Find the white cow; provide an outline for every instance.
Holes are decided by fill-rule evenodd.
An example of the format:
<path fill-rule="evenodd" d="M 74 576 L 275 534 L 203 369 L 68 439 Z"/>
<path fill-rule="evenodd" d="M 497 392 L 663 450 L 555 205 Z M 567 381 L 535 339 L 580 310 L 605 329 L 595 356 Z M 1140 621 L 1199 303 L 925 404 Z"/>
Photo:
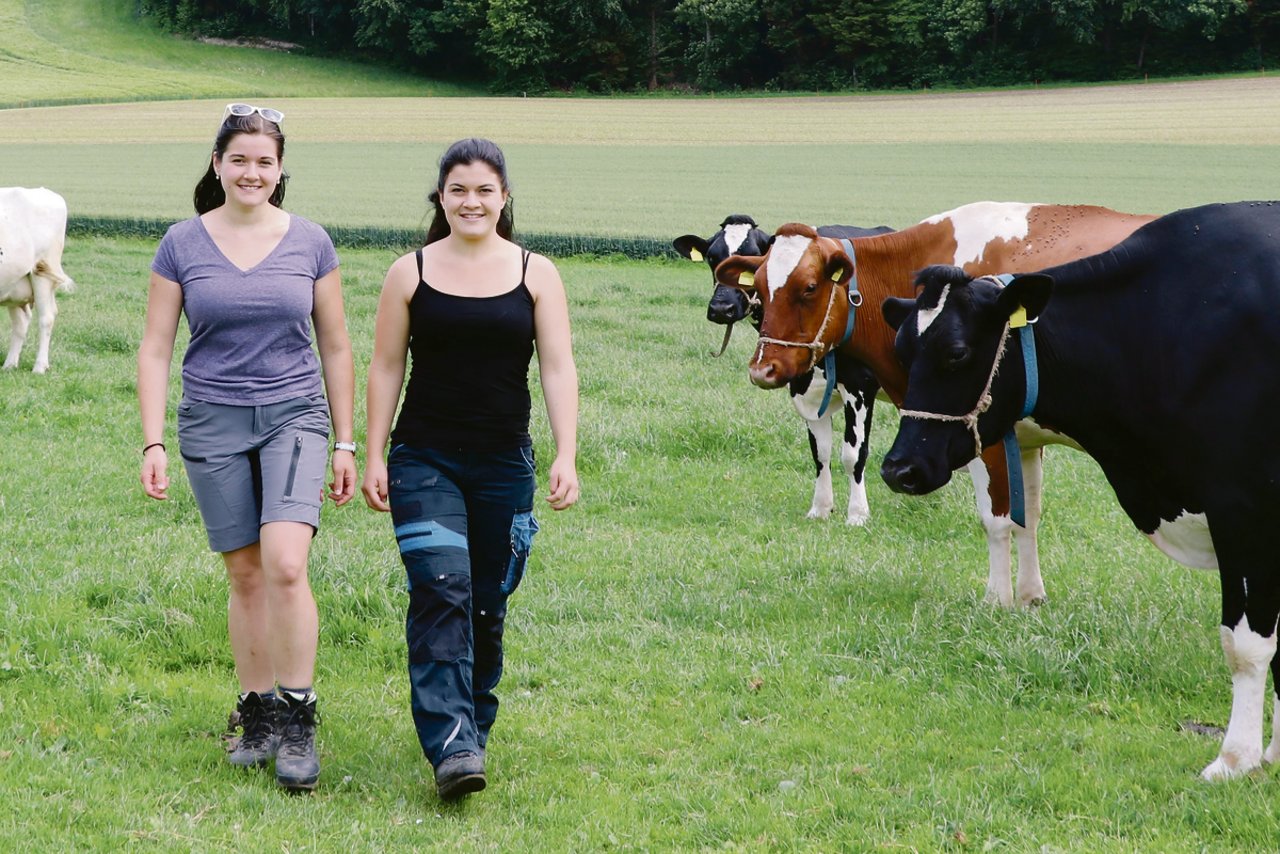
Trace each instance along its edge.
<path fill-rule="evenodd" d="M 56 314 L 55 291 L 72 291 L 75 285 L 62 269 L 61 262 L 65 241 L 67 207 L 63 197 L 48 189 L 0 188 L 0 305 L 8 307 L 11 321 L 10 347 L 2 368 L 11 369 L 17 366 L 21 350 L 26 338 L 34 306 L 39 325 L 39 343 L 33 372 L 44 373 L 49 366 L 49 345 Z"/>

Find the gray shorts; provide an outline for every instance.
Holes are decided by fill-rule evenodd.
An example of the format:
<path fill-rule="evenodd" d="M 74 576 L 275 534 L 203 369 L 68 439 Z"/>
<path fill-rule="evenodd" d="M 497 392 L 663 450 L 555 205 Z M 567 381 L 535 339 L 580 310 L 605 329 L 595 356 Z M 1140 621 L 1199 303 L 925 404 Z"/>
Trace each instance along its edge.
<path fill-rule="evenodd" d="M 258 542 L 261 525 L 277 521 L 297 521 L 318 527 L 328 455 L 329 415 L 327 403 L 321 394 L 262 406 L 234 406 L 183 399 L 178 408 L 178 436 L 181 456 L 208 535 L 209 548 L 217 552 L 231 551 Z"/>

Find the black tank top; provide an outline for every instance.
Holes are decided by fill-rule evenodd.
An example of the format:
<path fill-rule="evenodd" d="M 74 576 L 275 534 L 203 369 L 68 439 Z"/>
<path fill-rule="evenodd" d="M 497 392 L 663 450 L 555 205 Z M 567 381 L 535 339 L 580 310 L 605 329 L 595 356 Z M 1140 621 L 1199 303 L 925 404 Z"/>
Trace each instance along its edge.
<path fill-rule="evenodd" d="M 412 364 L 406 392 L 392 439 L 393 443 L 450 450 L 479 451 L 505 450 L 530 446 L 529 425 L 531 402 L 528 386 L 528 368 L 534 349 L 533 298 L 525 282 L 529 253 L 523 252 L 521 282 L 512 290 L 492 297 L 467 297 L 439 292 L 424 281 L 421 248 L 416 253 L 420 281 L 409 304 L 409 349 Z"/>

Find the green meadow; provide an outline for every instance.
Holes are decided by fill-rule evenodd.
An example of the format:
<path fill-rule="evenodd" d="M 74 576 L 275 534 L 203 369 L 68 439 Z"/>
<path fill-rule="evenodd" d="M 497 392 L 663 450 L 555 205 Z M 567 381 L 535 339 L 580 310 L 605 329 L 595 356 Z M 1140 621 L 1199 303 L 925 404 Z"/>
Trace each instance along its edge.
<path fill-rule="evenodd" d="M 563 514 L 543 513 L 529 573 L 512 600 L 502 707 L 489 749 L 490 789 L 455 807 L 438 803 L 408 713 L 402 620 L 407 596 L 388 519 L 361 506 L 325 507 L 310 572 L 321 612 L 321 785 L 310 798 L 283 795 L 269 774 L 237 772 L 223 759 L 223 729 L 236 686 L 225 634 L 226 584 L 179 466 L 167 503 L 142 496 L 134 366 L 154 241 L 88 236 L 71 239 L 63 264 L 79 288 L 60 297 L 49 374 L 31 375 L 32 340 L 17 371 L 0 373 L 0 421 L 7 429 L 0 497 L 0 849 L 38 851 L 832 851 L 1253 852 L 1280 848 L 1274 771 L 1209 786 L 1197 774 L 1215 755 L 1230 708 L 1230 679 L 1219 647 L 1217 578 L 1173 564 L 1135 534 L 1094 463 L 1064 448 L 1048 450 L 1041 555 L 1050 602 L 1038 609 L 1005 611 L 982 603 L 988 554 L 965 476 L 925 499 L 893 495 L 875 473 L 897 426 L 892 406 L 878 405 L 868 481 L 873 520 L 863 529 L 806 517 L 813 476 L 804 430 L 783 392 L 756 391 L 745 379 L 752 337 L 741 329 L 723 359 L 709 357 L 721 335 L 705 321 L 706 267 L 665 259 L 557 258 L 569 296 L 581 386 L 581 505 Z M 244 72 L 223 83 L 198 65 L 198 52 L 241 50 L 178 42 L 132 95 L 103 92 L 118 68 L 104 65 L 78 89 L 23 58 L 32 100 L 136 100 L 0 110 L 0 185 L 48 185 L 67 197 L 73 216 L 182 218 L 223 103 L 262 94 L 288 114 L 289 208 L 328 225 L 420 227 L 435 160 L 449 140 L 472 133 L 494 136 L 509 152 L 520 227 L 541 232 L 663 238 L 711 230 L 726 212 L 744 210 L 771 226 L 790 219 L 900 225 L 979 198 L 1088 202 L 1143 212 L 1275 194 L 1280 87 L 1270 78 L 1037 91 L 844 97 L 645 100 L 424 98 L 375 76 L 273 53 L 279 78 L 254 90 Z M 0 3 L 0 25 L 149 74 L 140 53 L 161 38 L 103 11 L 98 34 L 76 29 L 71 3 Z M 367 369 L 378 288 L 395 251 L 340 248 L 358 378 Z M 536 397 L 534 426 L 542 483 L 553 446 Z M 182 100 L 161 100 L 160 79 L 174 79 Z M 836 506 L 848 495 L 837 472 Z"/>

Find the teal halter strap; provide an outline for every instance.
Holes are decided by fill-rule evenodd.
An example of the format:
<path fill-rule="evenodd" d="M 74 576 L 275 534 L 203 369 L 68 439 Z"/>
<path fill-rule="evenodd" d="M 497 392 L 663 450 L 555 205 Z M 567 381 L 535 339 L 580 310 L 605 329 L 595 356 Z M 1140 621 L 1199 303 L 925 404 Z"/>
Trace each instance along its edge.
<path fill-rule="evenodd" d="M 855 252 L 851 240 L 842 238 L 838 240 L 854 266 L 847 284 L 849 305 L 845 330 L 839 342 L 828 351 L 824 358 L 823 369 L 826 376 L 826 384 L 822 401 L 816 416 L 820 419 L 826 414 L 836 382 L 835 357 L 836 350 L 851 339 L 855 323 L 855 310 L 863 301 L 857 285 L 857 268 Z"/>

